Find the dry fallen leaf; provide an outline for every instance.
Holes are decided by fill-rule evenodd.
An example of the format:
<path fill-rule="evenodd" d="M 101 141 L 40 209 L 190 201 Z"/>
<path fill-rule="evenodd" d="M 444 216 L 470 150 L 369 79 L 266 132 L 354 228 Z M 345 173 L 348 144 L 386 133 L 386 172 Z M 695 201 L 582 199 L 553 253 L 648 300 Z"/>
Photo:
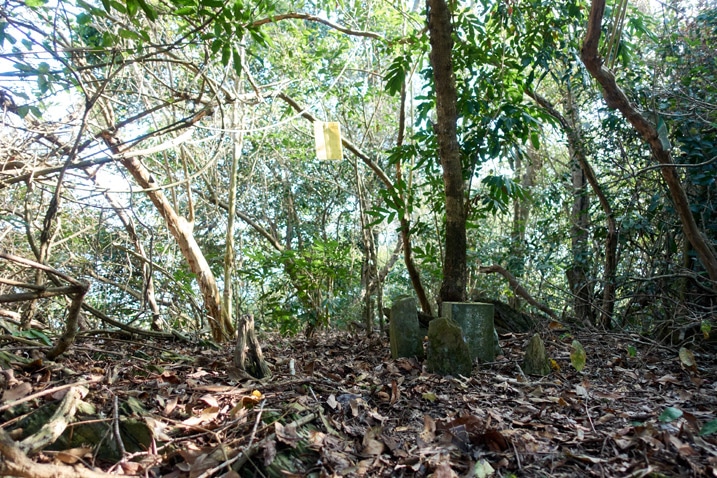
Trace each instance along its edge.
<path fill-rule="evenodd" d="M 295 449 L 301 439 L 298 435 L 296 427 L 294 423 L 284 426 L 279 422 L 275 422 L 275 430 L 276 436 L 279 441 L 288 445 Z"/>

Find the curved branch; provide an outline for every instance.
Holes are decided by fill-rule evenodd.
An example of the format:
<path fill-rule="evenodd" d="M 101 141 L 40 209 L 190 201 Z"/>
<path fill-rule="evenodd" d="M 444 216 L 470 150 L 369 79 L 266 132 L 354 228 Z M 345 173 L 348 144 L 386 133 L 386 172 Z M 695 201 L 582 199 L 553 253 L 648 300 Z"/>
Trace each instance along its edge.
<path fill-rule="evenodd" d="M 557 320 L 557 316 L 554 311 L 545 305 L 540 303 L 529 294 L 528 292 L 509 271 L 498 265 L 492 265 L 490 266 L 485 266 L 479 267 L 479 272 L 484 273 L 497 273 L 503 276 L 508 281 L 511 288 L 515 293 L 526 300 L 530 304 L 542 311 L 552 318 Z"/>
<path fill-rule="evenodd" d="M 353 30 L 319 17 L 313 15 L 302 13 L 288 13 L 284 14 L 275 15 L 255 21 L 248 26 L 253 27 L 257 27 L 265 24 L 272 23 L 287 19 L 299 19 L 323 24 L 348 35 L 371 38 L 384 41 L 385 40 L 380 34 L 373 32 L 358 30 Z"/>
<path fill-rule="evenodd" d="M 680 219 L 684 235 L 693 247 L 713 283 L 713 287 L 717 289 L 717 254 L 700 230 L 691 211 L 689 201 L 676 170 L 673 166 L 667 138 L 660 135 L 657 128 L 645 117 L 629 99 L 617 83 L 614 74 L 603 65 L 603 60 L 598 51 L 602 22 L 606 0 L 593 0 L 591 6 L 585 38 L 581 51 L 582 60 L 588 70 L 601 86 L 607 106 L 612 109 L 617 109 L 649 145 L 653 155 L 661 167 L 660 171 L 668 187 L 673 204 Z"/>

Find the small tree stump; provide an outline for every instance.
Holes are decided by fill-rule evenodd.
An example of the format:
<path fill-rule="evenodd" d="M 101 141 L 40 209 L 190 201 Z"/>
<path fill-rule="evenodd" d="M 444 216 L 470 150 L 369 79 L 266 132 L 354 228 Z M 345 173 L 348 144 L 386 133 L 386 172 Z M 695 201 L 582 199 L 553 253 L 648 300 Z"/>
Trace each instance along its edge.
<path fill-rule="evenodd" d="M 245 373 L 255 378 L 260 379 L 271 376 L 270 370 L 264 359 L 260 345 L 256 337 L 254 327 L 254 318 L 252 314 L 244 314 L 239 320 L 237 342 L 234 355 L 233 363 L 240 373 Z"/>

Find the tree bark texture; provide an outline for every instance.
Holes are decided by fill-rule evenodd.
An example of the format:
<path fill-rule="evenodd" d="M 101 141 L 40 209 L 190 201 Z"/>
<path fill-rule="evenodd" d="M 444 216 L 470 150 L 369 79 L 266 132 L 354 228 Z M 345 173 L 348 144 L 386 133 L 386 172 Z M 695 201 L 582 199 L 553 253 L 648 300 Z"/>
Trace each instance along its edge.
<path fill-rule="evenodd" d="M 588 22 L 588 26 L 581 52 L 582 61 L 590 73 L 602 87 L 604 98 L 608 107 L 618 110 L 640 135 L 649 146 L 654 157 L 661 166 L 660 171 L 667 185 L 675 209 L 680 219 L 684 235 L 694 248 L 713 285 L 713 290 L 717 290 L 717 256 L 714 249 L 699 229 L 690 208 L 689 201 L 673 163 L 668 145 L 663 144 L 657 129 L 632 103 L 617 84 L 613 73 L 603 65 L 603 61 L 598 52 L 602 21 L 605 8 L 605 0 L 592 0 Z"/>
<path fill-rule="evenodd" d="M 428 26 L 431 47 L 430 60 L 434 76 L 437 122 L 435 126 L 440 162 L 442 166 L 446 208 L 445 253 L 443 268 L 443 280 L 440 292 L 440 301 L 464 301 L 466 297 L 467 267 L 466 210 L 464 194 L 465 187 L 459 146 L 457 136 L 457 96 L 452 57 L 453 38 L 452 33 L 451 12 L 445 0 L 427 0 Z"/>

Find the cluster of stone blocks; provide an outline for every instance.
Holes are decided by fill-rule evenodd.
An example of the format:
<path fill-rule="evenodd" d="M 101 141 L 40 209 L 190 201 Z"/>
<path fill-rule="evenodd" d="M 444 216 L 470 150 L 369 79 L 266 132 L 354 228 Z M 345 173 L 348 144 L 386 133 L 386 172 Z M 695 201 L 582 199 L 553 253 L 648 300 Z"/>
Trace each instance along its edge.
<path fill-rule="evenodd" d="M 500 351 L 497 334 L 494 327 L 494 304 L 481 303 L 443 302 L 441 317 L 431 320 L 427 331 L 421 328 L 418 318 L 416 299 L 403 295 L 395 300 L 391 309 L 389 331 L 392 358 L 407 357 L 425 358 L 428 371 L 445 375 L 470 375 L 474 361 L 492 362 Z M 424 353 L 424 337 L 428 338 Z"/>

